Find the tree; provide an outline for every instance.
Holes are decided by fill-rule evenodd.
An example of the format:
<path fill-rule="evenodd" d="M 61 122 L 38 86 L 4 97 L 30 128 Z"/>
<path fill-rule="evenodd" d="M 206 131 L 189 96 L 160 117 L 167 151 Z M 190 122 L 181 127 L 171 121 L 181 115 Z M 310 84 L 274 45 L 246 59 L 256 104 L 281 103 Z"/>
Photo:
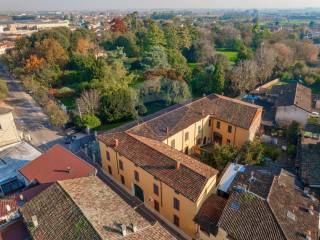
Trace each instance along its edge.
<path fill-rule="evenodd" d="M 91 49 L 92 50 L 94 47 L 94 45 L 89 39 L 85 38 L 79 38 L 77 43 L 76 50 L 76 51 L 78 54 L 87 55 Z"/>
<path fill-rule="evenodd" d="M 161 82 L 161 93 L 163 94 L 165 102 L 169 105 L 180 103 L 184 102 L 191 97 L 191 95 L 188 86 L 185 82 L 176 80 L 166 79 L 162 79 Z"/>
<path fill-rule="evenodd" d="M 233 146 L 229 144 L 228 144 L 220 146 L 221 145 L 214 145 L 212 153 L 205 154 L 201 157 L 204 162 L 209 165 L 218 169 L 219 170 L 223 170 L 229 162 L 234 162 L 238 153 L 238 150 Z"/>
<path fill-rule="evenodd" d="M 9 91 L 7 85 L 5 81 L 0 79 L 0 100 L 1 100 L 5 99 L 8 95 Z"/>
<path fill-rule="evenodd" d="M 251 60 L 253 57 L 253 51 L 242 43 L 240 46 L 238 54 L 238 60 Z"/>
<path fill-rule="evenodd" d="M 219 62 L 215 64 L 215 67 L 213 75 L 212 84 L 212 88 L 211 86 L 212 92 L 221 94 L 224 91 L 225 77 L 224 69 L 221 63 L 219 63 Z"/>
<path fill-rule="evenodd" d="M 92 90 L 87 90 L 82 93 L 80 97 L 76 100 L 77 109 L 79 113 L 80 117 L 82 115 L 92 115 L 90 116 L 97 114 L 97 112 L 100 106 L 100 102 L 101 98 L 99 92 L 95 89 L 90 89 Z"/>
<path fill-rule="evenodd" d="M 136 42 L 136 38 L 134 34 L 125 34 L 127 35 L 122 35 L 118 37 L 115 41 L 114 45 L 117 47 L 123 47 L 124 52 L 125 52 L 128 57 L 137 57 L 139 53 L 139 48 Z"/>
<path fill-rule="evenodd" d="M 185 26 L 183 27 L 179 27 L 178 30 L 179 41 L 179 45 L 178 45 L 180 49 L 189 48 L 191 47 L 192 41 L 191 35 L 189 30 L 187 26 L 186 28 Z"/>
<path fill-rule="evenodd" d="M 187 61 L 180 51 L 176 49 L 168 49 L 167 53 L 168 57 L 168 62 L 171 66 L 171 68 L 177 72 L 180 75 L 184 77 L 188 77 L 186 76 L 189 75 L 190 71 Z"/>
<path fill-rule="evenodd" d="M 119 17 L 115 17 L 111 20 L 110 25 L 110 30 L 115 33 L 125 33 L 127 30 L 127 28 L 124 21 Z"/>
<path fill-rule="evenodd" d="M 99 118 L 94 115 L 89 114 L 85 114 L 80 118 L 78 119 L 78 123 L 79 127 L 83 128 L 87 128 L 91 129 L 99 127 L 101 124 L 101 122 Z"/>
<path fill-rule="evenodd" d="M 173 24 L 170 24 L 166 26 L 165 25 L 164 32 L 166 40 L 166 47 L 169 49 L 179 49 L 180 47 L 180 39 L 177 31 Z"/>
<path fill-rule="evenodd" d="M 38 53 L 38 55 L 46 59 L 46 61 L 50 64 L 57 64 L 61 66 L 65 65 L 67 63 L 68 59 L 68 55 L 59 43 L 59 42 L 53 39 L 44 39 L 43 41 L 39 42 L 36 43 L 35 47 Z"/>
<path fill-rule="evenodd" d="M 135 118 L 137 117 L 137 112 L 136 108 L 138 105 L 138 99 L 136 93 L 132 90 L 128 88 L 121 88 L 116 91 L 111 91 L 109 92 L 101 98 L 101 103 L 100 112 L 103 119 L 108 122 L 112 122 Z"/>
<path fill-rule="evenodd" d="M 166 50 L 164 47 L 160 46 L 153 46 L 149 51 L 145 52 L 142 62 L 142 65 L 145 70 L 146 70 L 167 69 L 170 68 L 168 61 Z"/>
<path fill-rule="evenodd" d="M 288 129 L 286 131 L 286 137 L 289 144 L 297 145 L 299 141 L 300 129 L 299 123 L 295 121 L 293 121 L 288 127 Z"/>
<path fill-rule="evenodd" d="M 43 58 L 41 58 L 36 55 L 32 54 L 26 61 L 25 66 L 26 71 L 29 72 L 33 72 L 40 69 L 45 63 L 45 59 Z"/>
<path fill-rule="evenodd" d="M 272 48 L 261 46 L 256 52 L 256 57 L 255 57 L 259 70 L 257 73 L 257 77 L 261 85 L 267 81 L 268 79 L 272 74 L 275 67 L 277 54 L 276 53 Z"/>
<path fill-rule="evenodd" d="M 66 124 L 69 118 L 67 114 L 52 100 L 49 100 L 48 104 L 45 107 L 45 111 L 47 114 L 50 120 L 50 121 L 54 126 L 61 127 L 65 124 Z"/>
<path fill-rule="evenodd" d="M 249 141 L 244 144 L 240 151 L 240 164 L 249 165 L 256 165 L 261 163 L 263 159 L 263 154 L 264 150 L 262 144 L 257 140 L 255 140 L 251 142 Z"/>
<path fill-rule="evenodd" d="M 256 62 L 251 60 L 247 60 L 243 61 L 240 61 L 237 66 L 234 67 L 231 73 L 230 79 L 231 85 L 232 88 L 236 96 L 237 95 L 241 95 L 247 91 L 251 91 L 257 84 L 257 76 L 258 68 Z"/>
<path fill-rule="evenodd" d="M 290 67 L 293 62 L 294 58 L 294 54 L 292 50 L 289 47 L 282 43 L 276 43 L 272 45 L 272 47 L 276 53 L 276 55 L 275 68 L 276 72 L 280 73 L 284 71 Z"/>
<path fill-rule="evenodd" d="M 153 22 L 151 22 L 148 29 L 145 39 L 145 49 L 149 50 L 151 48 L 155 46 L 165 46 L 166 44 L 165 36 L 163 31 L 160 28 L 157 23 Z"/>

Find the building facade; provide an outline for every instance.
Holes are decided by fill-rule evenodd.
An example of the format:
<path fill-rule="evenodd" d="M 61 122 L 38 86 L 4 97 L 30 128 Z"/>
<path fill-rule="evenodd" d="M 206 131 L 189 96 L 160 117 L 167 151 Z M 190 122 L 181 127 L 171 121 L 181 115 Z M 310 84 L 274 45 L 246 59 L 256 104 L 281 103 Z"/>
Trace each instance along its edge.
<path fill-rule="evenodd" d="M 14 143 L 18 142 L 20 140 L 17 129 L 16 128 L 13 116 L 11 109 L 5 108 L 0 108 L 0 147 Z"/>
<path fill-rule="evenodd" d="M 132 195 L 136 196 L 149 208 L 162 217 L 168 222 L 180 229 L 183 233 L 192 238 L 196 238 L 198 230 L 197 226 L 193 220 L 204 201 L 215 191 L 218 171 L 189 156 L 197 147 L 213 143 L 222 144 L 232 144 L 240 148 L 247 141 L 253 140 L 260 125 L 262 108 L 236 100 L 217 95 L 210 95 L 187 104 L 161 112 L 142 124 L 130 125 L 122 129 L 118 129 L 98 136 L 101 155 L 101 162 L 103 170 Z"/>

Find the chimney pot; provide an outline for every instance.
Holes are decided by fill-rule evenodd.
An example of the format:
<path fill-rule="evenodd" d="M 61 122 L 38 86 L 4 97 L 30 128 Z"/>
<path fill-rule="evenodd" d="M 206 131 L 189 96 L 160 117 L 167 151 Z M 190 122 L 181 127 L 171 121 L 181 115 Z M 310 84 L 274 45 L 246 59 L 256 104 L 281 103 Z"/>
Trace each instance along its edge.
<path fill-rule="evenodd" d="M 121 231 L 123 236 L 126 236 L 127 235 L 126 228 L 126 227 L 123 223 L 121 226 Z"/>
<path fill-rule="evenodd" d="M 167 126 L 166 128 L 166 132 L 168 135 L 169 131 L 169 128 Z"/>
<path fill-rule="evenodd" d="M 117 139 L 115 139 L 115 147 L 118 147 L 119 145 L 119 140 Z"/>
<path fill-rule="evenodd" d="M 132 223 L 132 230 L 134 233 L 137 232 L 138 228 L 137 230 L 137 225 Z"/>
<path fill-rule="evenodd" d="M 20 194 L 19 197 L 20 201 L 24 201 L 24 197 L 23 194 Z"/>
<path fill-rule="evenodd" d="M 180 161 L 176 161 L 176 169 L 179 170 L 180 168 L 181 162 Z"/>
<path fill-rule="evenodd" d="M 6 205 L 6 209 L 8 213 L 12 210 L 11 209 L 10 205 Z"/>
<path fill-rule="evenodd" d="M 31 217 L 34 227 L 37 227 L 38 226 L 38 222 L 37 217 L 38 216 L 34 215 Z"/>

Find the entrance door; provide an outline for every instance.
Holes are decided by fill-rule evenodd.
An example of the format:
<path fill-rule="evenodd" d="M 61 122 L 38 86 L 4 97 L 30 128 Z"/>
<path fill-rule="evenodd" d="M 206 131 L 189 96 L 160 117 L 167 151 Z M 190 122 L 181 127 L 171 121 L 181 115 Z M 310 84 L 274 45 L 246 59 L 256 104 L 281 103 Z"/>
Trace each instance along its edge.
<path fill-rule="evenodd" d="M 134 184 L 134 193 L 137 198 L 139 198 L 143 203 L 144 201 L 144 193 L 143 191 L 138 185 Z"/>
<path fill-rule="evenodd" d="M 214 142 L 215 143 L 219 144 L 220 146 L 222 143 L 222 135 L 220 133 L 214 132 L 213 136 Z"/>

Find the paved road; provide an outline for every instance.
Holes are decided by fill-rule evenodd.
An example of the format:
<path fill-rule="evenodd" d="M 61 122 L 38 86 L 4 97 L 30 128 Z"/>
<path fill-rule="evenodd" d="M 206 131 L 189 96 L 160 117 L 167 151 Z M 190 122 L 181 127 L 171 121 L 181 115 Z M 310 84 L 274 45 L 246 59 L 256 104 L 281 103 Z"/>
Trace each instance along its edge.
<path fill-rule="evenodd" d="M 47 116 L 43 112 L 41 107 L 35 102 L 31 96 L 24 91 L 19 81 L 15 79 L 13 79 L 3 65 L 0 64 L 0 78 L 6 81 L 8 85 L 9 91 L 9 97 L 5 101 L 8 105 L 12 107 L 16 123 L 19 129 L 29 133 L 31 137 L 31 143 L 36 146 L 43 150 L 47 149 L 54 144 L 63 142 L 63 133 L 55 129 L 51 126 Z"/>

